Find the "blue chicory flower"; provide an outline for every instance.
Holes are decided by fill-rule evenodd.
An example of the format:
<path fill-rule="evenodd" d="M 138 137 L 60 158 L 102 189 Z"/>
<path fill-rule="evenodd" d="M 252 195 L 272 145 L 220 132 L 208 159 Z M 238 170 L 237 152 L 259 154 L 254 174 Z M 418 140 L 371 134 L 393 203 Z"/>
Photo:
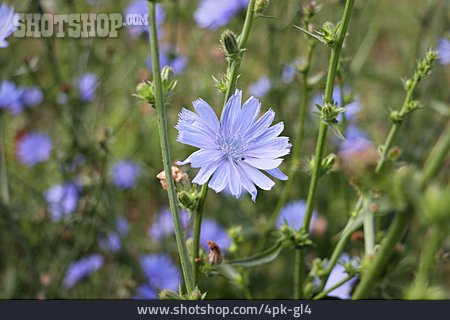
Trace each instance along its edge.
<path fill-rule="evenodd" d="M 12 113 L 14 108 L 18 105 L 20 105 L 20 101 L 23 91 L 24 90 L 18 87 L 12 82 L 5 80 L 0 83 L 0 109 L 9 109 Z"/>
<path fill-rule="evenodd" d="M 374 147 L 373 142 L 369 139 L 365 133 L 361 131 L 358 127 L 351 125 L 346 128 L 346 130 L 344 134 L 345 140 L 340 143 L 339 150 L 339 156 L 351 156 L 357 153 L 363 152 L 369 149 Z"/>
<path fill-rule="evenodd" d="M 136 295 L 133 296 L 133 299 L 140 299 L 138 300 L 145 299 L 157 299 L 158 295 L 157 295 L 156 291 L 149 286 L 144 284 L 140 286 L 136 289 L 137 291 Z"/>
<path fill-rule="evenodd" d="M 294 201 L 287 204 L 281 209 L 278 217 L 276 221 L 276 225 L 279 230 L 286 223 L 290 228 L 294 230 L 298 230 L 302 227 L 306 210 L 306 202 L 302 200 Z M 317 214 L 314 210 L 313 212 L 310 224 L 310 232 L 313 228 L 313 226 L 317 217 Z"/>
<path fill-rule="evenodd" d="M 80 94 L 80 99 L 85 102 L 90 102 L 94 100 L 98 84 L 98 79 L 96 75 L 92 73 L 87 73 L 83 75 L 82 75 L 78 81 L 78 87 Z"/>
<path fill-rule="evenodd" d="M 135 162 L 128 160 L 120 161 L 115 163 L 112 169 L 112 180 L 113 184 L 120 188 L 125 189 L 131 189 L 135 187 L 137 182 L 137 178 L 139 177 L 140 173 L 140 166 Z"/>
<path fill-rule="evenodd" d="M 128 221 L 125 217 L 121 216 L 117 218 L 117 222 L 116 224 L 117 230 L 120 234 L 124 236 L 128 235 L 129 231 L 129 226 Z"/>
<path fill-rule="evenodd" d="M 45 134 L 37 132 L 33 132 L 27 134 L 19 141 L 16 152 L 18 157 L 23 164 L 30 167 L 42 162 L 46 161 L 50 156 L 53 146 L 51 140 L 49 136 Z"/>
<path fill-rule="evenodd" d="M 123 217 L 119 217 L 116 222 L 116 230 L 109 233 L 105 236 L 98 239 L 98 245 L 104 250 L 108 250 L 112 252 L 118 252 L 122 246 L 121 236 L 127 236 L 129 229 L 128 221 Z"/>
<path fill-rule="evenodd" d="M 157 241 L 161 240 L 164 237 L 173 234 L 174 230 L 174 226 L 171 213 L 169 209 L 164 209 L 159 216 L 157 216 L 155 220 L 150 227 L 148 233 L 151 238 Z M 185 228 L 187 228 L 189 224 L 189 215 L 188 211 L 184 210 L 180 210 L 179 212 L 182 225 Z"/>
<path fill-rule="evenodd" d="M 175 74 L 182 73 L 186 67 L 187 63 L 187 58 L 169 46 L 163 46 L 162 50 L 160 50 L 160 64 L 161 68 L 168 66 L 172 68 Z M 147 61 L 147 65 L 148 69 L 152 70 L 152 61 L 150 56 Z"/>
<path fill-rule="evenodd" d="M 271 87 L 271 83 L 270 79 L 266 76 L 263 76 L 255 82 L 249 86 L 249 93 L 254 96 L 256 97 L 263 98 L 269 91 Z"/>
<path fill-rule="evenodd" d="M 79 188 L 75 184 L 71 183 L 67 183 L 63 185 L 56 185 L 52 187 L 46 191 L 44 197 L 48 207 L 51 217 L 54 222 L 60 221 L 62 218 L 71 214 L 76 210 L 78 204 L 79 192 Z"/>
<path fill-rule="evenodd" d="M 67 269 L 63 284 L 65 288 L 71 288 L 82 279 L 86 277 L 92 273 L 98 270 L 102 267 L 104 263 L 104 259 L 101 255 L 97 254 L 93 254 L 70 264 L 69 268 Z"/>
<path fill-rule="evenodd" d="M 148 281 L 149 287 L 160 290 L 165 289 L 177 291 L 181 280 L 181 275 L 178 269 L 174 264 L 171 259 L 168 255 L 160 254 L 149 254 L 141 257 L 140 262 Z"/>
<path fill-rule="evenodd" d="M 148 17 L 148 0 L 134 0 L 130 2 L 125 11 L 125 16 L 131 17 L 134 15 L 139 15 L 140 19 L 146 17 L 145 22 L 141 24 L 142 21 L 135 25 L 128 22 L 126 26 L 131 37 L 134 39 L 138 37 L 144 32 L 148 37 L 149 32 Z M 156 6 L 156 22 L 158 30 L 158 34 L 160 37 L 162 33 L 160 29 L 161 24 L 164 22 L 165 16 L 165 12 L 159 3 Z"/>
<path fill-rule="evenodd" d="M 209 219 L 204 219 L 202 222 L 202 226 L 200 234 L 200 244 L 206 249 L 208 249 L 208 241 L 212 240 L 219 245 L 220 248 L 226 250 L 231 246 L 231 239 L 227 233 L 222 226 L 218 224 L 215 220 Z"/>
<path fill-rule="evenodd" d="M 289 153 L 291 147 L 288 137 L 278 137 L 284 128 L 283 122 L 271 126 L 275 116 L 274 111 L 270 110 L 257 120 L 261 107 L 258 99 L 252 97 L 247 100 L 241 108 L 242 92 L 238 90 L 230 99 L 223 110 L 220 122 L 213 110 L 204 100 L 200 99 L 194 102 L 193 105 L 198 114 L 183 108 L 179 116 L 179 120 L 176 126 L 178 130 L 178 141 L 201 149 L 192 154 L 184 161 L 177 164 L 182 165 L 190 163 L 192 167 L 201 169 L 192 182 L 202 185 L 208 182 L 209 187 L 217 192 L 221 192 L 228 186 L 232 195 L 238 198 L 244 189 L 250 193 L 254 202 L 258 193 L 255 185 L 264 190 L 270 190 L 275 183 L 259 170 L 263 170 L 275 178 L 282 180 L 289 179 L 277 167 L 283 162 L 281 158 Z"/>
<path fill-rule="evenodd" d="M 227 24 L 234 16 L 247 6 L 249 0 L 229 0 L 225 1 L 215 0 L 202 0 L 199 5 L 194 14 L 194 18 L 197 24 L 201 28 L 206 28 L 212 30 L 214 30 L 222 26 Z"/>
<path fill-rule="evenodd" d="M 5 2 L 0 7 L 0 48 L 5 48 L 9 46 L 9 43 L 5 40 L 13 33 L 14 33 L 17 28 L 19 20 L 19 15 L 15 13 L 13 8 L 8 6 Z"/>
<path fill-rule="evenodd" d="M 22 100 L 25 107 L 33 107 L 38 105 L 42 103 L 44 97 L 42 92 L 38 87 L 34 86 L 35 87 L 25 88 L 22 94 Z"/>
<path fill-rule="evenodd" d="M 335 285 L 341 281 L 348 276 L 343 265 L 342 264 L 338 264 L 334 266 L 330 274 L 327 282 L 323 290 L 327 290 Z M 351 292 L 354 284 L 357 280 L 357 276 L 327 294 L 330 296 L 333 296 L 342 299 L 351 299 Z M 356 263 L 356 262 L 351 260 L 350 256 L 344 252 L 339 259 L 341 263 L 349 262 Z"/>
<path fill-rule="evenodd" d="M 444 65 L 446 65 L 450 64 L 450 39 L 446 38 L 447 37 L 442 37 L 439 41 L 437 48 L 439 58 L 439 62 Z"/>

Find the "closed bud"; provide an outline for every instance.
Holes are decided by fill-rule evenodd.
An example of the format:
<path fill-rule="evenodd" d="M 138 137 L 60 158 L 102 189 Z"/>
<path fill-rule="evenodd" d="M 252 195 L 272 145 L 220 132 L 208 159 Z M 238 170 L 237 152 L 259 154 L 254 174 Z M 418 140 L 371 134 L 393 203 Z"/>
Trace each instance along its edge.
<path fill-rule="evenodd" d="M 186 209 L 191 210 L 196 209 L 198 202 L 197 193 L 195 192 L 188 192 L 183 190 L 177 193 L 177 197 L 180 204 L 183 209 Z"/>
<path fill-rule="evenodd" d="M 257 15 L 263 14 L 270 6 L 273 1 L 274 0 L 257 0 L 255 6 L 255 11 Z"/>
<path fill-rule="evenodd" d="M 172 291 L 165 289 L 167 290 L 162 290 L 159 294 L 159 298 L 162 300 L 181 300 L 181 298 L 179 295 Z"/>
<path fill-rule="evenodd" d="M 153 107 L 155 107 L 155 97 L 154 92 L 153 85 L 151 82 L 147 81 L 143 81 L 137 85 L 136 92 L 135 96 L 142 100 L 144 102 L 149 104 Z"/>
<path fill-rule="evenodd" d="M 240 52 L 236 34 L 229 30 L 227 30 L 222 33 L 220 40 L 222 47 L 228 59 L 233 59 L 233 60 L 237 58 Z"/>

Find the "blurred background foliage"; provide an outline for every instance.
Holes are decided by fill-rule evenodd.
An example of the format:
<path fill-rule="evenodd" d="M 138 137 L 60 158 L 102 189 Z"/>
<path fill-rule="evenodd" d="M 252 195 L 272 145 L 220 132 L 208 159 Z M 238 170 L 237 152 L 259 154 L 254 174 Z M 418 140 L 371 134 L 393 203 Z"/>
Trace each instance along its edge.
<path fill-rule="evenodd" d="M 147 281 L 138 260 L 145 254 L 166 253 L 179 265 L 173 234 L 158 241 L 149 236 L 148 230 L 167 206 L 167 197 L 156 176 L 162 169 L 155 113 L 150 106 L 141 104 L 133 95 L 137 84 L 151 76 L 147 64 L 149 45 L 145 33 L 134 39 L 123 26 L 117 38 L 9 38 L 10 46 L 0 50 L 1 80 L 9 80 L 20 86 L 38 86 L 45 94 L 42 103 L 17 115 L 1 111 L 5 128 L 6 156 L 11 202 L 0 206 L 0 298 L 129 298 L 135 296 L 137 288 Z M 449 4 L 447 0 L 356 1 L 340 68 L 339 84 L 347 86 L 360 101 L 360 110 L 357 114 L 358 125 L 377 146 L 383 142 L 391 125 L 388 116 L 390 109 L 398 109 L 403 102 L 404 91 L 401 79 L 413 73 L 417 59 L 424 56 L 427 49 L 436 47 L 440 39 L 449 35 Z M 264 75 L 270 79 L 270 89 L 261 99 L 264 111 L 271 107 L 276 111 L 276 121 L 285 121 L 284 135 L 295 137 L 297 113 L 302 93 L 298 72 L 290 81 L 283 81 L 283 70 L 305 55 L 306 38 L 294 25 L 301 25 L 303 0 L 275 1 L 266 15 L 276 18 L 258 18 L 253 27 L 237 85 L 249 97 L 249 87 Z M 199 1 L 165 0 L 161 4 L 167 14 L 162 25 L 161 42 L 171 46 L 187 59 L 186 69 L 177 74 L 178 86 L 168 105 L 169 125 L 173 161 L 182 160 L 194 150 L 177 142 L 175 126 L 179 111 L 198 98 L 204 98 L 219 114 L 223 97 L 214 87 L 212 76 L 218 77 L 226 71 L 226 63 L 218 41 L 221 32 L 228 28 L 236 32 L 241 30 L 245 14 L 243 9 L 226 25 L 215 30 L 200 29 L 192 18 Z M 419 169 L 448 121 L 450 94 L 448 65 L 438 64 L 430 77 L 420 84 L 417 96 L 424 106 L 406 121 L 394 144 L 401 149 L 400 163 Z M 278 181 L 272 191 L 260 191 L 255 204 L 246 195 L 237 200 L 224 194 L 208 193 L 205 217 L 214 219 L 227 229 L 240 226 L 241 242 L 225 257 L 229 259 L 251 255 L 282 190 L 283 182 Z M 357 195 L 348 172 L 339 168 L 334 172 L 322 178 L 318 191 L 316 211 L 326 222 L 326 230 L 315 238 L 317 245 L 308 258 L 328 256 L 346 221 Z M 409 236 L 372 296 L 400 299 L 413 278 L 426 228 L 415 217 Z M 293 251 L 286 250 L 272 263 L 242 273 L 254 298 L 292 298 Z M 79 12 L 123 13 L 130 1 L 43 0 L 39 1 L 5 1 L 19 12 L 47 12 L 57 14 Z M 59 221 L 53 221 L 44 196 L 49 187 L 75 181 L 80 185 L 76 211 Z M 36 130 L 51 137 L 53 149 L 48 160 L 30 167 L 22 164 L 15 155 L 22 135 Z M 92 254 L 100 254 L 104 260 L 100 269 L 69 288 L 63 283 L 71 263 Z M 209 298 L 243 298 L 241 289 L 220 276 L 202 277 L 200 286 Z M 447 238 L 430 281 L 448 293 L 450 288 L 449 242 Z M 313 87 L 313 95 L 322 95 L 329 53 L 325 46 L 317 45 L 313 54 L 311 74 L 321 79 Z M 113 179 L 114 165 L 123 160 L 132 160 L 140 169 L 132 188 L 119 188 Z M 120 235 L 120 250 L 103 249 L 98 240 L 114 231 L 119 217 L 128 220 L 129 231 Z M 312 113 L 307 116 L 302 160 L 307 160 L 314 152 L 318 120 Z M 81 101 L 76 81 L 86 73 L 94 73 L 99 80 L 93 101 Z M 322 0 L 323 6 L 314 23 L 339 20 L 343 1 Z M 305 199 L 309 180 L 303 170 L 297 178 L 289 200 Z M 356 256 L 363 250 L 364 244 L 355 237 L 347 250 Z M 446 185 L 448 178 L 448 162 L 436 180 Z M 338 153 L 337 145 L 330 133 L 328 151 Z M 286 173 L 290 159 L 288 155 L 281 169 Z M 67 103 L 60 105 L 61 92 L 67 95 Z M 195 170 L 187 170 L 192 179 Z M 389 224 L 389 217 L 382 223 Z"/>

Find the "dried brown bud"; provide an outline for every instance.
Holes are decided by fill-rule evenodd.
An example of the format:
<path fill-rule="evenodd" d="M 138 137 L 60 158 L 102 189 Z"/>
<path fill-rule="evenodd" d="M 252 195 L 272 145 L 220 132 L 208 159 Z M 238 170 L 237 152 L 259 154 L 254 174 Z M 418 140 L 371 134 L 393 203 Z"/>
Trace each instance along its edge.
<path fill-rule="evenodd" d="M 220 248 L 218 245 L 218 244 L 211 240 L 208 241 L 208 246 L 210 250 L 209 257 L 209 263 L 213 265 L 220 264 L 223 260 L 222 253 Z"/>
<path fill-rule="evenodd" d="M 351 238 L 351 242 L 355 243 L 356 242 L 363 241 L 364 237 L 364 233 L 361 231 L 357 231 L 353 233 L 352 232 Z"/>
<path fill-rule="evenodd" d="M 175 183 L 179 183 L 182 180 L 187 177 L 187 174 L 182 171 L 182 170 L 175 166 L 172 166 L 172 174 Z M 165 171 L 161 171 L 156 177 L 159 179 L 162 186 L 164 190 L 167 190 L 167 185 L 166 180 Z"/>

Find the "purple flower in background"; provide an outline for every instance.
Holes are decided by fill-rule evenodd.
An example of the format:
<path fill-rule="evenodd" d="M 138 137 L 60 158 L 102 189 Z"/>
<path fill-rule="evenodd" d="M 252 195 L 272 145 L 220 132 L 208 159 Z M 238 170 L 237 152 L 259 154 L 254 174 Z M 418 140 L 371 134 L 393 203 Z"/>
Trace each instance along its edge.
<path fill-rule="evenodd" d="M 294 201 L 289 203 L 282 208 L 278 217 L 276 221 L 276 225 L 278 229 L 282 227 L 286 223 L 290 228 L 294 230 L 298 230 L 302 227 L 305 214 L 306 210 L 306 205 L 305 201 L 301 200 L 299 201 Z M 313 211 L 310 226 L 310 231 L 311 231 L 315 222 L 317 215 L 315 211 Z"/>
<path fill-rule="evenodd" d="M 33 107 L 38 105 L 42 103 L 44 97 L 42 92 L 39 88 L 34 86 L 35 87 L 25 88 L 22 94 L 22 100 L 25 107 Z"/>
<path fill-rule="evenodd" d="M 9 46 L 9 44 L 6 40 L 11 34 L 15 32 L 19 21 L 19 15 L 15 13 L 13 8 L 8 6 L 5 2 L 0 7 L 0 48 L 5 48 Z"/>
<path fill-rule="evenodd" d="M 218 244 L 221 249 L 226 249 L 230 247 L 232 241 L 225 230 L 214 220 L 210 219 L 203 219 L 202 226 L 200 236 L 200 244 L 208 251 L 208 241 L 211 240 Z"/>
<path fill-rule="evenodd" d="M 27 166 L 33 166 L 39 163 L 47 160 L 50 156 L 53 146 L 51 140 L 49 136 L 45 134 L 36 132 L 32 132 L 27 134 L 19 140 L 16 152 L 18 157 L 23 164 Z"/>
<path fill-rule="evenodd" d="M 68 94 L 64 92 L 59 92 L 61 93 L 58 93 L 57 99 L 57 103 L 61 105 L 64 105 L 68 103 L 69 99 Z"/>
<path fill-rule="evenodd" d="M 289 84 L 293 81 L 298 71 L 298 69 L 299 65 L 303 62 L 299 59 L 296 60 L 289 64 L 287 64 L 283 67 L 282 74 L 281 78 L 284 83 Z"/>
<path fill-rule="evenodd" d="M 46 191 L 44 197 L 47 203 L 48 209 L 54 222 L 60 221 L 63 217 L 72 214 L 76 210 L 78 203 L 79 193 L 78 189 L 76 185 L 72 183 L 67 183 L 63 185 L 56 185 L 52 187 Z"/>
<path fill-rule="evenodd" d="M 98 240 L 98 244 L 100 248 L 106 251 L 109 250 L 112 252 L 117 252 L 120 250 L 121 246 L 121 240 L 119 234 L 115 232 L 111 232 L 104 237 L 100 237 Z"/>
<path fill-rule="evenodd" d="M 179 53 L 175 50 L 169 46 L 164 46 L 160 53 L 160 64 L 161 68 L 168 66 L 172 68 L 175 74 L 179 74 L 179 73 L 183 72 L 186 67 L 187 63 L 187 58 Z M 147 66 L 151 71 L 152 67 L 152 62 L 151 57 L 147 61 Z"/>
<path fill-rule="evenodd" d="M 166 289 L 170 290 L 177 291 L 181 280 L 181 276 L 178 269 L 174 264 L 168 255 L 160 254 L 150 254 L 141 257 L 140 262 L 148 280 L 148 284 L 153 288 L 163 290 L 161 289 Z"/>
<path fill-rule="evenodd" d="M 350 156 L 356 153 L 362 152 L 374 147 L 373 143 L 367 136 L 367 135 L 355 126 L 351 125 L 347 127 L 344 135 L 345 139 L 339 147 L 339 154 L 342 156 Z"/>
<path fill-rule="evenodd" d="M 125 217 L 121 216 L 117 218 L 117 222 L 116 224 L 117 230 L 120 234 L 124 236 L 128 235 L 129 231 L 129 226 L 128 221 Z"/>
<path fill-rule="evenodd" d="M 101 268 L 104 264 L 104 260 L 102 256 L 98 254 L 93 254 L 89 256 L 72 263 L 67 270 L 63 283 L 65 288 L 71 288 L 82 279 Z"/>
<path fill-rule="evenodd" d="M 194 18 L 197 24 L 201 28 L 207 28 L 211 30 L 214 30 L 222 26 L 227 24 L 237 13 L 247 6 L 249 0 L 228 0 L 224 1 L 218 0 L 202 0 L 194 14 Z"/>
<path fill-rule="evenodd" d="M 78 86 L 80 94 L 80 99 L 85 102 L 90 102 L 94 100 L 95 98 L 96 91 L 98 84 L 98 79 L 96 75 L 91 73 L 87 73 L 83 75 L 82 75 L 78 81 Z"/>
<path fill-rule="evenodd" d="M 131 21 L 127 21 L 127 28 L 130 35 L 134 39 L 140 36 L 142 33 L 149 34 L 148 15 L 148 0 L 132 0 L 126 8 L 125 13 L 126 19 L 131 19 Z M 161 36 L 161 32 L 160 27 L 164 21 L 165 17 L 165 13 L 161 6 L 158 3 L 156 6 L 156 21 L 158 29 L 158 35 Z M 137 18 L 137 23 L 131 23 L 133 17 Z M 145 21 L 138 21 L 142 18 Z"/>
<path fill-rule="evenodd" d="M 174 227 L 171 213 L 169 209 L 164 209 L 159 216 L 158 216 L 150 227 L 148 232 L 150 237 L 155 240 L 159 241 L 164 237 L 170 235 L 174 232 Z M 182 225 L 186 229 L 189 224 L 189 212 L 184 210 L 179 211 Z"/>
<path fill-rule="evenodd" d="M 0 83 L 0 109 L 8 108 L 12 113 L 12 109 L 20 103 L 20 99 L 22 95 L 23 89 L 22 89 L 18 87 L 12 82 L 5 80 Z"/>
<path fill-rule="evenodd" d="M 137 292 L 136 295 L 134 295 L 133 299 L 157 299 L 158 296 L 157 295 L 156 291 L 152 289 L 149 285 L 142 285 L 137 288 Z"/>
<path fill-rule="evenodd" d="M 444 37 L 442 37 L 439 41 L 437 48 L 439 58 L 439 62 L 444 65 L 446 65 L 450 64 L 450 41 L 448 38 Z"/>
<path fill-rule="evenodd" d="M 271 87 L 271 83 L 269 78 L 267 76 L 263 76 L 255 82 L 249 86 L 249 93 L 254 96 L 256 97 L 263 98 L 269 91 Z"/>
<path fill-rule="evenodd" d="M 125 189 L 130 189 L 135 187 L 137 182 L 137 178 L 139 177 L 140 173 L 140 168 L 138 164 L 129 160 L 125 160 L 127 161 L 122 161 L 115 163 L 112 169 L 112 180 L 113 184 L 120 188 Z"/>
<path fill-rule="evenodd" d="M 345 267 L 341 264 L 337 264 L 332 270 L 329 277 L 324 289 L 326 290 L 332 287 L 337 284 L 349 275 L 345 272 Z M 329 296 L 333 296 L 342 299 L 350 299 L 352 289 L 354 284 L 358 277 L 354 277 L 354 278 L 350 280 L 334 290 L 328 293 Z M 350 262 L 351 260 L 348 254 L 344 253 L 340 258 L 340 263 Z"/>
<path fill-rule="evenodd" d="M 282 122 L 270 127 L 276 114 L 271 110 L 267 111 L 263 116 L 257 119 L 260 113 L 261 105 L 257 99 L 252 97 L 247 100 L 241 108 L 242 92 L 238 90 L 230 99 L 223 110 L 220 122 L 213 110 L 204 100 L 200 99 L 194 102 L 193 105 L 198 114 L 183 108 L 179 116 L 179 120 L 176 126 L 179 132 L 178 141 L 201 149 L 192 154 L 183 162 L 177 164 L 182 165 L 190 163 L 193 168 L 201 168 L 193 182 L 202 185 L 209 181 L 209 187 L 217 192 L 221 192 L 228 186 L 232 195 L 238 198 L 244 189 L 250 193 L 254 202 L 258 193 L 255 185 L 264 190 L 270 190 L 275 183 L 259 170 L 263 170 L 277 179 L 284 180 L 289 179 L 277 168 L 282 162 L 281 157 L 288 154 L 291 146 L 287 137 L 278 137 L 284 127 Z"/>

